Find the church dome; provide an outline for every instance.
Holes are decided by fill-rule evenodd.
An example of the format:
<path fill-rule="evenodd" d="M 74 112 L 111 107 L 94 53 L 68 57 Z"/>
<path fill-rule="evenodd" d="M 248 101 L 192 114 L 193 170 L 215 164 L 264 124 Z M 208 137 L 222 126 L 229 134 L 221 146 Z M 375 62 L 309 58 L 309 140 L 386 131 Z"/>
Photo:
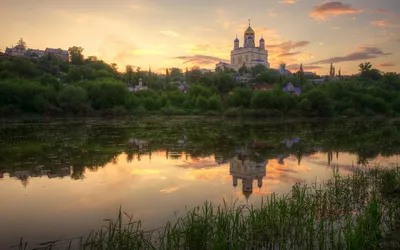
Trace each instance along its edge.
<path fill-rule="evenodd" d="M 248 27 L 245 32 L 246 35 L 250 35 L 250 34 L 254 35 L 255 33 L 253 29 L 249 26 Z"/>
<path fill-rule="evenodd" d="M 264 42 L 264 39 L 262 38 L 261 37 L 260 42 Z"/>
<path fill-rule="evenodd" d="M 239 39 L 237 38 L 233 41 L 235 42 L 239 42 Z"/>

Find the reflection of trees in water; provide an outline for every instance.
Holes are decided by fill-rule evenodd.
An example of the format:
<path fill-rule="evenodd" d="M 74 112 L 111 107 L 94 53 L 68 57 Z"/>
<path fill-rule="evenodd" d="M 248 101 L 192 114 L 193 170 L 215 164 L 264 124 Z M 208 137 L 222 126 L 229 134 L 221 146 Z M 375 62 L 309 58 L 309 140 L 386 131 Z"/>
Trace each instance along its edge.
<path fill-rule="evenodd" d="M 85 169 L 94 170 L 109 163 L 117 164 L 118 156 L 125 151 L 127 162 L 151 157 L 152 152 L 165 150 L 167 158 L 180 158 L 182 153 L 194 159 L 214 155 L 219 162 L 235 157 L 234 151 L 235 147 L 246 144 L 255 152 L 257 157 L 271 159 L 283 154 L 282 162 L 286 156 L 292 155 L 296 157 L 299 164 L 304 156 L 319 151 L 328 153 L 328 163 L 332 162 L 333 152 L 346 152 L 358 155 L 358 164 L 364 164 L 379 155 L 388 156 L 399 154 L 400 150 L 400 129 L 399 122 L 389 121 L 344 121 L 302 122 L 270 123 L 254 121 L 239 123 L 230 120 L 222 121 L 179 119 L 170 119 L 162 122 L 163 126 L 155 126 L 157 121 L 140 120 L 127 122 L 96 121 L 68 123 L 15 124 L 1 125 L 0 130 L 0 168 L 3 172 L 29 169 L 33 171 L 38 165 L 43 165 L 47 169 L 56 172 L 64 166 L 73 166 L 73 179 L 79 179 L 84 178 Z M 284 145 L 282 141 L 296 136 L 301 138 L 301 143 Z"/>

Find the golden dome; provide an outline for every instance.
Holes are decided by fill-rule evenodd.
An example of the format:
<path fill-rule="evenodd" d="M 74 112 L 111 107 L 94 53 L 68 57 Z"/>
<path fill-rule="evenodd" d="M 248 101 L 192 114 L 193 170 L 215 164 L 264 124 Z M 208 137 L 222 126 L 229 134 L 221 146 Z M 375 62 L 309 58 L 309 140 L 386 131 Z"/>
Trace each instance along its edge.
<path fill-rule="evenodd" d="M 255 33 L 253 29 L 249 26 L 248 27 L 245 32 L 245 35 L 254 35 Z"/>

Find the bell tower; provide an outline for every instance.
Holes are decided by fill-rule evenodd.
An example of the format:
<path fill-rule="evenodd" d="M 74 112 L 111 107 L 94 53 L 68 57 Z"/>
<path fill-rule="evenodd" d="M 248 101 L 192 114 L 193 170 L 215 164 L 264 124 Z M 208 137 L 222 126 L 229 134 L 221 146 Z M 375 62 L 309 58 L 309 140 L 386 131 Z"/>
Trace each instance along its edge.
<path fill-rule="evenodd" d="M 250 23 L 250 18 L 249 20 L 249 25 L 244 34 L 244 48 L 253 48 L 255 47 L 255 43 L 254 41 L 255 37 L 255 33 L 253 29 L 251 28 Z"/>

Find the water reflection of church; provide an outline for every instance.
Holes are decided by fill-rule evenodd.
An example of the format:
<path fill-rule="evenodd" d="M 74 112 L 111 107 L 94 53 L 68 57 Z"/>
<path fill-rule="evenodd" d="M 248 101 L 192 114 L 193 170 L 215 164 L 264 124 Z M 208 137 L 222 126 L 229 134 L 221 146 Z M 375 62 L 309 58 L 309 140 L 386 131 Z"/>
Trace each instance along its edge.
<path fill-rule="evenodd" d="M 258 188 L 261 188 L 263 184 L 263 177 L 266 176 L 266 167 L 268 163 L 268 160 L 261 157 L 256 153 L 251 151 L 246 148 L 237 148 L 235 151 L 236 155 L 230 162 L 230 173 L 233 179 L 233 185 L 235 188 L 238 184 L 238 179 L 240 179 L 242 184 L 242 192 L 247 200 L 253 191 L 253 183 L 256 179 Z"/>

